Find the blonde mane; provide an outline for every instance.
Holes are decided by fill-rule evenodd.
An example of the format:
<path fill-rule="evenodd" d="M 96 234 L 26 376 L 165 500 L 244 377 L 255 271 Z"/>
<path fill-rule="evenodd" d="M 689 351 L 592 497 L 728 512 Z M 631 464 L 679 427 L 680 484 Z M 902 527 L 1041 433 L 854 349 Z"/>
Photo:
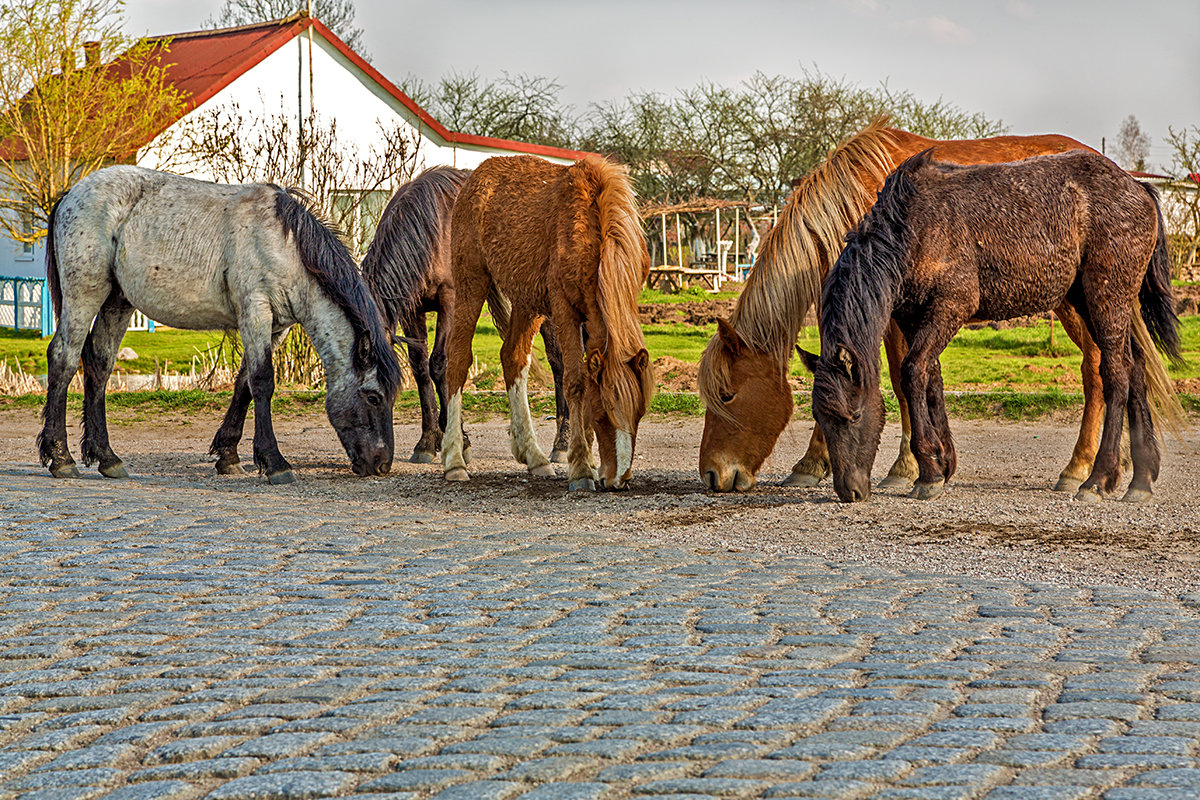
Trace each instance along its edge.
<path fill-rule="evenodd" d="M 637 404 L 647 405 L 654 386 L 652 370 L 647 367 L 639 377 L 637 370 L 617 368 L 634 358 L 646 346 L 638 314 L 638 297 L 648 275 L 649 261 L 641 219 L 638 215 L 636 197 L 626 167 L 612 163 L 602 158 L 588 157 L 577 163 L 578 167 L 590 171 L 599 188 L 596 200 L 601 241 L 597 283 L 597 302 L 605 328 L 604 353 L 606 364 L 603 380 L 605 396 L 614 398 L 611 412 L 620 425 L 629 425 L 634 417 Z"/>
<path fill-rule="evenodd" d="M 774 356 L 782 378 L 785 374 L 802 322 L 810 307 L 819 301 L 823 278 L 842 249 L 845 234 L 856 226 L 870 209 L 883 182 L 895 166 L 893 154 L 897 146 L 884 115 L 834 149 L 795 189 L 779 216 L 778 221 L 762 240 L 753 270 L 729 318 L 744 347 Z M 713 337 L 701 358 L 697 389 L 708 410 L 732 422 L 719 397 L 730 387 L 732 363 L 718 336 Z"/>
<path fill-rule="evenodd" d="M 810 307 L 819 300 L 823 278 L 842 249 L 845 234 L 855 227 L 874 203 L 878 189 L 895 166 L 892 156 L 896 141 L 886 126 L 888 119 L 882 116 L 839 146 L 799 184 L 780 213 L 778 221 L 762 240 L 755 266 L 735 306 L 730 320 L 743 342 L 756 351 L 775 354 L 785 370 L 803 320 Z"/>

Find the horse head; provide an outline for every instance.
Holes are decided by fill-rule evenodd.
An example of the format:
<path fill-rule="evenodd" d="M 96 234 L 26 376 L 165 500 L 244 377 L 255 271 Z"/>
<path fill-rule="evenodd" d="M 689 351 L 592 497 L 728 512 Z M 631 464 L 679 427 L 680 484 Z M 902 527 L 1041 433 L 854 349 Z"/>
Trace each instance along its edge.
<path fill-rule="evenodd" d="M 699 390 L 706 407 L 705 422 L 700 449 L 699 472 L 706 486 L 713 491 L 748 491 L 756 485 L 755 474 L 770 453 L 791 416 L 793 405 L 791 389 L 775 355 L 756 351 L 745 344 L 729 322 L 718 318 L 718 331 L 707 347 L 700 361 L 698 378 Z"/>
<path fill-rule="evenodd" d="M 632 463 L 639 424 L 647 409 L 654 385 L 653 372 L 646 349 L 642 348 L 629 359 L 610 358 L 600 348 L 586 350 L 585 359 L 584 405 L 595 433 L 600 457 L 600 484 L 603 489 L 619 490 L 625 488 L 632 474 Z"/>
<path fill-rule="evenodd" d="M 885 417 L 877 365 L 868 362 L 850 346 L 843 344 L 827 346 L 823 343 L 824 355 L 820 356 L 798 349 L 804 362 L 814 376 L 812 409 L 814 418 L 823 432 L 828 449 L 835 491 L 840 499 L 846 502 L 866 501 L 870 495 L 870 473 L 879 445 Z"/>
<path fill-rule="evenodd" d="M 327 415 L 352 463 L 352 471 L 359 476 L 384 475 L 390 470 L 394 448 L 392 410 L 398 384 L 391 377 L 399 372 L 397 365 L 379 363 L 380 357 L 369 336 L 360 333 L 354 346 L 353 369 L 347 370 L 336 379 L 330 375 L 326 398 Z M 383 356 L 395 355 L 389 346 Z"/>

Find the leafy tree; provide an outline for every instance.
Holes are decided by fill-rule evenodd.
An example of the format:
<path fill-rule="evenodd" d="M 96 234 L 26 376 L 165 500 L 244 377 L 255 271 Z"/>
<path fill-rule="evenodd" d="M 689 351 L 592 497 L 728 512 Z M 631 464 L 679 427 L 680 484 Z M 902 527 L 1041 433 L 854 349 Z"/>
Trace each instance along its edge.
<path fill-rule="evenodd" d="M 1146 170 L 1150 144 L 1150 137 L 1141 130 L 1140 125 L 1135 116 L 1131 114 L 1122 124 L 1118 134 L 1116 160 L 1120 165 L 1130 170 L 1142 171 Z"/>
<path fill-rule="evenodd" d="M 208 21 L 212 27 L 230 27 L 281 19 L 309 9 L 309 0 L 227 0 L 215 16 Z M 356 12 L 353 0 L 311 0 L 311 14 L 328 27 L 352 49 L 365 57 L 362 38 L 364 31 L 353 23 Z"/>
<path fill-rule="evenodd" d="M 128 159 L 183 108 L 183 97 L 166 79 L 162 40 L 131 41 L 120 33 L 122 0 L 6 0 L 0 7 L 0 119 L 0 226 L 13 240 L 31 243 L 45 236 L 48 214 L 57 197 L 86 175 L 102 167 Z"/>

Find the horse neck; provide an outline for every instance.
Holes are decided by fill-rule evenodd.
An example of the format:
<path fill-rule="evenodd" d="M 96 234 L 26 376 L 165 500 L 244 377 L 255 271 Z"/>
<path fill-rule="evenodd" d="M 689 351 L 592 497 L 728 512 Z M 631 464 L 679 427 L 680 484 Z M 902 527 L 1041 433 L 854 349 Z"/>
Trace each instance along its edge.
<path fill-rule="evenodd" d="M 324 367 L 327 385 L 331 388 L 339 386 L 353 378 L 353 356 L 356 339 L 354 330 L 346 312 L 336 303 L 313 281 L 306 302 L 296 315 L 301 326 L 309 337 Z"/>

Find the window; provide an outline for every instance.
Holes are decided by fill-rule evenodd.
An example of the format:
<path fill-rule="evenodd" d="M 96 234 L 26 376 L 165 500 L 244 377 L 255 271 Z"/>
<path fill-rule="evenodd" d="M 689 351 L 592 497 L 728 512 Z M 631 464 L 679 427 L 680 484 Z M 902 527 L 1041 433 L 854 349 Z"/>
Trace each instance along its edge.
<path fill-rule="evenodd" d="M 34 229 L 34 217 L 32 207 L 25 207 L 20 213 L 22 234 L 30 240 L 21 242 L 21 252 L 19 257 L 23 259 L 32 259 L 34 255 L 34 245 L 32 241 Z"/>
<path fill-rule="evenodd" d="M 365 253 L 374 235 L 389 197 L 388 192 L 380 190 L 339 190 L 332 194 L 333 221 L 345 234 L 349 244 L 360 256 Z"/>

